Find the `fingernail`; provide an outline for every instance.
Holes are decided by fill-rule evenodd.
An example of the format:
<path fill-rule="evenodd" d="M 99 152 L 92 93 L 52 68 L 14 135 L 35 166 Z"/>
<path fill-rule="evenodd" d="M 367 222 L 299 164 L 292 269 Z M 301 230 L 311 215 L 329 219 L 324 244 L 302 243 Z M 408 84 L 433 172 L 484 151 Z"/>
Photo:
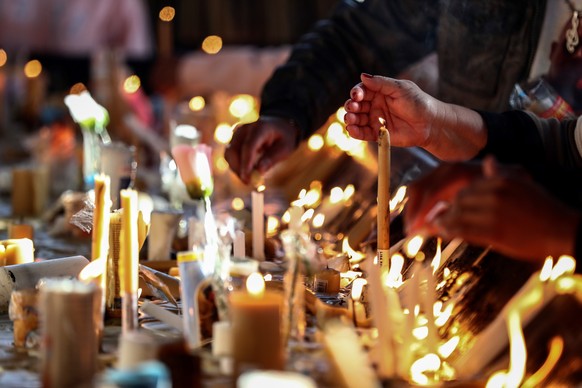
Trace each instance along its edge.
<path fill-rule="evenodd" d="M 362 76 L 365 78 L 373 78 L 374 76 L 370 74 L 366 73 L 362 73 Z"/>

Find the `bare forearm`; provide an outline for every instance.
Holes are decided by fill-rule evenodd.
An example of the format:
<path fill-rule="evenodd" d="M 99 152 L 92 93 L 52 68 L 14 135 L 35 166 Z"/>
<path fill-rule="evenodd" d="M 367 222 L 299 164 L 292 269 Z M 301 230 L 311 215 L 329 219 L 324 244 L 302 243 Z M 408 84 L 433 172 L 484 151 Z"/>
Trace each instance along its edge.
<path fill-rule="evenodd" d="M 424 148 L 429 152 L 442 160 L 451 161 L 461 161 L 468 160 L 476 156 L 485 145 L 487 141 L 487 129 L 481 116 L 475 111 L 456 105 L 439 102 L 435 109 L 435 119 L 431 126 L 431 135 L 427 144 Z"/>

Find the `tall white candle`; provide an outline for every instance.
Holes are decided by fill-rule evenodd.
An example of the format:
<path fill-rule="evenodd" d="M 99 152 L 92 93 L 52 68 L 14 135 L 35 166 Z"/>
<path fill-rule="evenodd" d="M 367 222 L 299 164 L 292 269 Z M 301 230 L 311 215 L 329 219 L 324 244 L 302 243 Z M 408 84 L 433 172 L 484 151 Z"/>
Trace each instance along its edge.
<path fill-rule="evenodd" d="M 264 190 L 264 186 L 261 186 L 252 192 L 252 229 L 253 235 L 252 242 L 253 258 L 260 260 L 265 260 L 264 245 L 265 232 L 264 217 L 264 195 L 261 189 L 262 187 Z"/>

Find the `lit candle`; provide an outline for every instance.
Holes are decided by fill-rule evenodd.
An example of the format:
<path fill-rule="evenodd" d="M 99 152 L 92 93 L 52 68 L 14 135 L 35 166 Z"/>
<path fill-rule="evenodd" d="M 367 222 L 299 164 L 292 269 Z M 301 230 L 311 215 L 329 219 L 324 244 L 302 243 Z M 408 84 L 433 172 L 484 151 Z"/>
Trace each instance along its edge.
<path fill-rule="evenodd" d="M 360 301 L 364 292 L 364 288 L 367 284 L 367 280 L 363 278 L 355 278 L 352 284 L 351 298 L 352 302 L 352 313 L 353 323 L 356 328 L 367 319 L 365 307 Z"/>
<path fill-rule="evenodd" d="M 275 386 L 290 388 L 316 388 L 317 386 L 314 380 L 309 377 L 297 372 L 283 371 L 250 371 L 239 377 L 237 381 L 237 388 L 275 387 Z"/>
<path fill-rule="evenodd" d="M 119 261 L 120 277 L 120 284 L 122 292 L 122 319 L 123 331 L 126 332 L 137 328 L 137 302 L 139 251 L 138 253 L 137 218 L 138 214 L 137 203 L 137 191 L 130 189 L 121 190 L 122 223 L 120 237 L 120 257 Z"/>
<path fill-rule="evenodd" d="M 379 131 L 378 140 L 378 188 L 377 199 L 378 203 L 377 214 L 377 239 L 378 261 L 381 268 L 389 266 L 389 237 L 390 215 L 389 205 L 390 197 L 390 136 L 388 131 L 383 124 Z"/>
<path fill-rule="evenodd" d="M 264 219 L 264 193 L 263 195 L 264 186 L 262 185 L 251 193 L 252 199 L 252 242 L 253 258 L 259 260 L 265 260 L 264 245 L 265 232 Z"/>
<path fill-rule="evenodd" d="M 233 331 L 233 355 L 237 374 L 249 369 L 267 369 L 282 370 L 284 366 L 284 357 L 281 330 L 281 314 L 283 302 L 283 297 L 281 293 L 265 289 L 265 284 L 262 276 L 258 272 L 249 276 L 246 283 L 247 291 L 235 291 L 230 296 Z"/>

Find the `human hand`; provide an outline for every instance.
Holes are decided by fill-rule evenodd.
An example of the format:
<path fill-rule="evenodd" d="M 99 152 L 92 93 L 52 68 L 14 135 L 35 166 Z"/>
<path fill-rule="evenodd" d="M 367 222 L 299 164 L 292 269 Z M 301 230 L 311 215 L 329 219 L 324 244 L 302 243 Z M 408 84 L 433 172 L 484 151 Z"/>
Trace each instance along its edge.
<path fill-rule="evenodd" d="M 391 142 L 395 146 L 405 147 L 412 146 L 424 146 L 428 143 L 433 120 L 438 111 L 440 102 L 422 91 L 417 85 L 410 81 L 400 80 L 379 76 L 371 76 L 363 73 L 361 77 L 362 82 L 353 87 L 350 94 L 351 98 L 345 104 L 346 114 L 344 120 L 347 125 L 346 128 L 352 137 L 362 140 L 376 141 L 382 118 L 386 122 L 385 126 L 390 130 Z"/>
<path fill-rule="evenodd" d="M 386 77 L 362 74 L 361 78 L 362 82 L 353 87 L 350 94 L 351 99 L 347 100 L 344 106 L 347 112 L 344 118 L 347 130 L 352 137 L 362 140 L 371 141 L 377 140 L 381 118 L 386 121 L 385 125 L 390 133 L 391 144 L 398 147 L 408 147 L 417 146 L 425 149 L 442 160 L 454 161 L 467 160 L 474 157 L 486 145 L 487 133 L 483 120 L 477 112 L 458 105 L 445 103 L 424 92 L 413 82 L 405 80 L 398 80 Z"/>
<path fill-rule="evenodd" d="M 251 175 L 254 170 L 258 171 L 261 175 L 265 173 L 276 164 L 286 158 L 295 150 L 300 130 L 288 120 L 282 118 L 267 116 L 263 116 L 257 121 L 252 123 L 240 125 L 234 132 L 233 137 L 228 147 L 225 151 L 225 157 L 232 171 L 236 173 L 245 184 L 250 183 Z"/>
<path fill-rule="evenodd" d="M 573 253 L 576 226 L 580 220 L 580 215 L 568 208 L 548 194 L 521 169 L 511 168 L 500 169 L 493 158 L 487 158 L 483 164 L 481 176 L 477 176 L 465 185 L 459 185 L 455 195 L 451 199 L 448 206 L 441 206 L 441 211 L 436 210 L 425 218 L 427 231 L 448 238 L 455 236 L 477 245 L 491 246 L 497 251 L 516 258 L 542 260 L 549 255 L 556 257 L 560 255 Z"/>

